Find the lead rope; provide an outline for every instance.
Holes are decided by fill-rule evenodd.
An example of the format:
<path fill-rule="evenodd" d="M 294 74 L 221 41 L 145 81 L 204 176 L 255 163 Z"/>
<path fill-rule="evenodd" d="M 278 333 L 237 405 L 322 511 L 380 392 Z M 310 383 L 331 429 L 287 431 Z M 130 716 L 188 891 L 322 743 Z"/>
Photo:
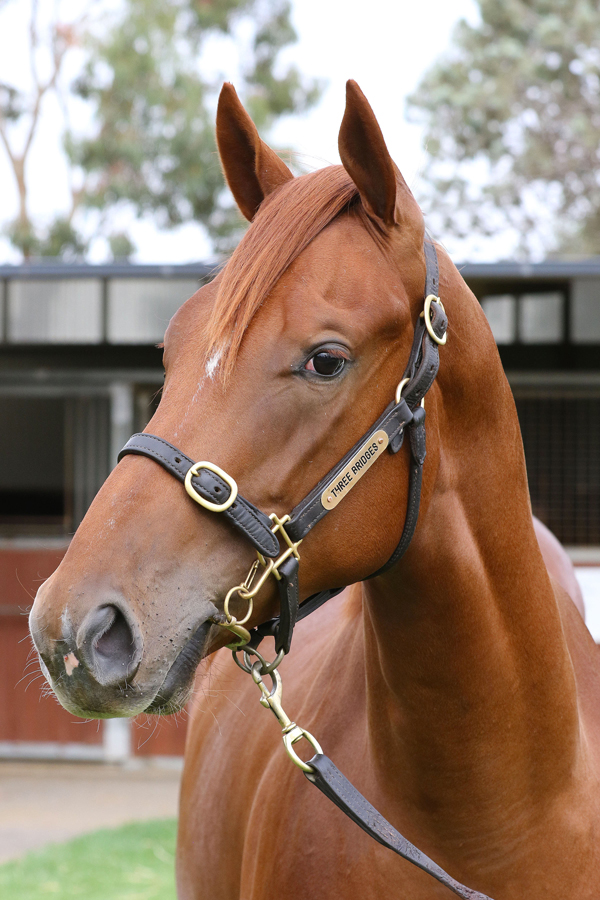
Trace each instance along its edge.
<path fill-rule="evenodd" d="M 294 764 L 303 771 L 307 779 L 371 837 L 434 878 L 464 900 L 493 900 L 489 896 L 471 889 L 457 881 L 394 828 L 362 795 L 323 752 L 321 746 L 312 734 L 291 720 L 284 710 L 282 704 L 283 685 L 278 669 L 282 657 L 279 653 L 275 660 L 269 664 L 257 649 L 236 647 L 231 649 L 236 664 L 251 676 L 261 691 L 260 705 L 272 711 L 281 727 L 284 747 Z M 303 761 L 296 752 L 293 745 L 304 737 L 316 752 L 308 762 Z M 271 689 L 266 685 L 264 679 L 267 675 L 271 680 Z"/>
<path fill-rule="evenodd" d="M 377 577 L 396 563 L 406 551 L 417 524 L 425 446 L 423 398 L 436 377 L 439 363 L 438 347 L 446 342 L 447 318 L 438 294 L 438 266 L 434 244 L 425 242 L 426 276 L 424 309 L 416 325 L 413 345 L 405 374 L 396 391 L 395 399 L 368 432 L 288 516 L 267 515 L 238 494 L 236 482 L 218 466 L 205 461 L 195 463 L 166 440 L 146 433 L 133 435 L 119 455 L 119 460 L 128 453 L 152 458 L 185 485 L 186 491 L 193 500 L 211 512 L 222 513 L 257 549 L 257 557 L 243 583 L 228 590 L 223 612 L 213 618 L 214 623 L 228 629 L 236 639 L 229 646 L 236 664 L 251 676 L 261 691 L 260 703 L 273 712 L 281 726 L 285 749 L 294 763 L 317 788 L 374 839 L 435 878 L 464 900 L 491 900 L 491 898 L 460 884 L 398 832 L 353 786 L 324 753 L 315 737 L 288 718 L 282 706 L 282 684 L 278 667 L 290 647 L 295 621 L 310 613 L 344 588 L 330 589 L 310 597 L 299 607 L 298 569 L 300 556 L 297 549 L 308 532 L 337 504 L 336 491 L 343 497 L 353 465 L 364 471 L 387 449 L 396 454 L 402 445 L 405 427 L 410 431 L 411 459 L 407 515 L 399 544 L 389 561 L 370 577 Z M 245 627 L 252 615 L 254 598 L 271 574 L 278 582 L 282 615 L 250 631 Z M 257 650 L 259 642 L 269 633 L 275 637 L 276 658 L 270 663 Z M 294 751 L 294 743 L 305 738 L 317 753 L 306 763 Z M 249 604 L 243 618 L 231 614 L 230 602 L 235 595 Z M 271 677 L 271 688 L 265 684 L 264 677 Z"/>
<path fill-rule="evenodd" d="M 276 636 L 276 649 L 281 632 L 291 632 L 298 613 L 297 594 L 298 548 L 305 531 L 295 543 L 289 533 L 292 525 L 314 508 L 313 496 L 323 496 L 321 482 L 292 514 L 281 519 L 274 514 L 272 531 L 283 538 L 287 547 L 278 560 L 257 559 L 243 585 L 230 589 L 225 600 L 222 624 L 235 635 L 236 641 L 229 645 L 236 665 L 251 676 L 261 691 L 260 704 L 272 711 L 281 727 L 284 747 L 291 760 L 320 791 L 372 838 L 433 877 L 463 900 L 493 900 L 488 896 L 474 890 L 457 881 L 394 828 L 360 793 L 324 753 L 316 738 L 289 718 L 282 706 L 283 685 L 278 668 L 289 647 L 289 640 L 279 648 L 275 659 L 270 664 L 256 647 L 269 630 Z M 418 324 L 406 376 L 398 386 L 395 399 L 396 407 L 402 401 L 402 389 L 407 386 L 412 401 L 417 407 L 412 413 L 410 422 L 411 464 L 407 515 L 400 541 L 390 560 L 370 577 L 375 577 L 391 568 L 405 553 L 416 528 L 421 488 L 422 469 L 425 458 L 425 438 L 423 398 L 437 374 L 437 347 L 446 342 L 445 327 L 443 337 L 436 333 L 431 324 L 431 303 L 441 304 L 439 297 L 427 293 L 423 314 Z M 290 605 L 294 611 L 284 623 L 276 619 L 250 634 L 244 626 L 251 617 L 254 597 L 270 574 L 274 574 L 280 586 L 282 617 Z M 234 619 L 229 610 L 229 601 L 234 594 L 248 601 L 248 609 L 243 619 Z M 308 762 L 302 761 L 293 746 L 304 737 L 316 752 Z M 325 591 L 306 601 L 308 614 L 339 591 Z M 437 289 L 437 258 L 432 264 L 432 247 L 426 244 L 428 275 L 434 269 L 433 283 Z M 390 438 L 390 450 L 395 453 L 401 446 L 403 430 Z M 295 591 L 292 603 L 284 595 L 285 591 Z M 260 564 L 265 568 L 256 582 L 255 577 Z M 313 511 L 309 528 L 318 520 Z M 271 689 L 265 684 L 264 677 L 271 677 Z M 336 468 L 342 472 L 345 460 Z"/>

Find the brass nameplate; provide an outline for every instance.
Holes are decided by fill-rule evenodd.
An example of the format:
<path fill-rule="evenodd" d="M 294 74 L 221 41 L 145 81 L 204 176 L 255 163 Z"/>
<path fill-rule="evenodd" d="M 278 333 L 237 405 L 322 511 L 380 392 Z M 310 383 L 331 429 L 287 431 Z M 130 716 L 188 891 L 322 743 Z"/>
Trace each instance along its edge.
<path fill-rule="evenodd" d="M 354 486 L 357 482 L 379 457 L 387 447 L 389 442 L 388 433 L 384 430 L 379 430 L 360 448 L 345 468 L 328 486 L 321 495 L 321 502 L 324 508 L 333 509 Z"/>

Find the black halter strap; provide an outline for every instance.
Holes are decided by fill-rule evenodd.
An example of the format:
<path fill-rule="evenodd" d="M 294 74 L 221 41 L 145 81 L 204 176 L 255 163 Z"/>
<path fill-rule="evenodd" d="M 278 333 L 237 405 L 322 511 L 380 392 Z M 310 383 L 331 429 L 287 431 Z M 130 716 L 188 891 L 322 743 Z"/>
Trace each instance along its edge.
<path fill-rule="evenodd" d="M 272 558 L 279 554 L 279 544 L 271 530 L 272 522 L 266 515 L 251 503 L 238 495 L 232 505 L 222 513 L 253 545 L 263 555 Z M 119 454 L 118 460 L 129 454 L 145 456 L 157 462 L 179 481 L 185 483 L 186 476 L 195 462 L 164 439 L 145 433 L 133 434 Z M 198 473 L 191 478 L 191 483 L 196 492 L 207 501 L 221 505 L 229 495 L 230 487 L 219 475 L 206 468 L 201 468 Z"/>
<path fill-rule="evenodd" d="M 391 403 L 368 431 L 293 510 L 284 528 L 294 542 L 301 541 L 332 508 L 324 504 L 323 492 L 345 473 L 349 464 L 359 452 L 370 453 L 376 435 L 385 435 L 388 452 L 395 454 L 401 449 L 406 430 L 409 435 L 411 454 L 407 511 L 400 541 L 387 563 L 369 577 L 376 577 L 395 565 L 405 553 L 414 534 L 419 512 L 423 466 L 426 454 L 425 412 L 420 404 L 435 379 L 439 366 L 439 343 L 443 342 L 448 324 L 446 315 L 438 297 L 439 279 L 437 256 L 434 244 L 426 240 L 424 247 L 426 264 L 425 311 L 417 320 L 411 352 L 403 378 L 404 387 L 401 396 Z M 341 587 L 324 590 L 299 603 L 298 560 L 292 555 L 279 568 L 280 615 L 254 629 L 251 644 L 255 648 L 266 635 L 274 636 L 277 651 L 289 652 L 295 624 L 345 588 Z M 235 501 L 222 513 L 264 557 L 275 558 L 280 552 L 279 542 L 272 531 L 272 522 L 263 512 L 238 494 Z M 147 433 L 134 434 L 118 455 L 119 461 L 128 453 L 152 458 L 183 484 L 194 464 L 192 460 L 164 439 Z M 230 485 L 217 473 L 198 462 L 199 471 L 189 479 L 192 488 L 201 498 L 214 504 L 223 504 L 229 496 Z"/>
<path fill-rule="evenodd" d="M 350 818 L 371 837 L 403 858 L 432 876 L 456 895 L 466 900 L 493 900 L 488 896 L 476 891 L 457 881 L 393 827 L 365 798 L 340 771 L 326 755 L 318 753 L 308 761 L 313 772 L 305 772 L 305 777 L 312 783 L 346 815 Z"/>

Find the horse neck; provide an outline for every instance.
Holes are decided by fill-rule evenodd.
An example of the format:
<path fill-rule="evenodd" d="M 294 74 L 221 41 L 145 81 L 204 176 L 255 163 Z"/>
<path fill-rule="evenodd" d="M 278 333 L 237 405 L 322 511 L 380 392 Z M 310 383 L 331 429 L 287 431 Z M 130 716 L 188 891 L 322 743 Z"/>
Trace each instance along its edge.
<path fill-rule="evenodd" d="M 522 444 L 514 402 L 480 307 L 454 268 L 443 263 L 442 292 L 450 320 L 449 342 L 442 349 L 438 379 L 427 398 L 428 457 L 425 464 L 423 500 L 415 537 L 405 558 L 388 574 L 363 585 L 370 738 L 376 760 L 382 761 L 382 771 L 404 798 L 411 797 L 419 810 L 435 809 L 440 826 L 447 810 L 455 836 L 464 835 L 457 823 L 462 809 L 471 828 L 481 826 L 481 817 L 511 815 L 533 799 L 560 790 L 572 772 L 577 746 L 578 725 L 573 675 L 554 596 L 533 529 Z M 502 797 L 503 812 L 495 808 L 497 798 Z"/>

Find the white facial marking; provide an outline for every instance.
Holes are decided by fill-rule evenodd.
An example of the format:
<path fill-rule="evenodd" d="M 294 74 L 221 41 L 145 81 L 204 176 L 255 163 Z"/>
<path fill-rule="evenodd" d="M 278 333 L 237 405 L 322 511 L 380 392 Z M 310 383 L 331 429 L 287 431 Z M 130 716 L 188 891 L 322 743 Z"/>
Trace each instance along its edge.
<path fill-rule="evenodd" d="M 208 361 L 206 367 L 206 374 L 212 381 L 218 368 L 222 355 L 222 351 L 220 350 L 216 350 Z"/>

